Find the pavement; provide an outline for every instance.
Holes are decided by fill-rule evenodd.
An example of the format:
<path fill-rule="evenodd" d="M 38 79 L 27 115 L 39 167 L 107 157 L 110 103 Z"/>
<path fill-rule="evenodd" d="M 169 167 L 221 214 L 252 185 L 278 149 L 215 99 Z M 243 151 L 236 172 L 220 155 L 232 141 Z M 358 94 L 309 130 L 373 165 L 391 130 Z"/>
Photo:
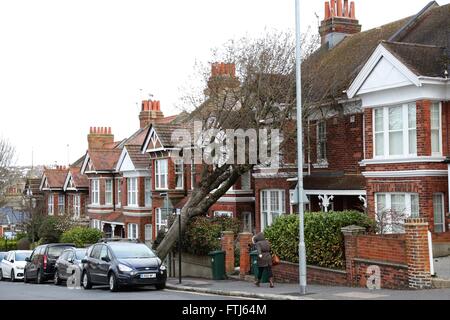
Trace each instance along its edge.
<path fill-rule="evenodd" d="M 178 284 L 178 279 L 173 278 L 169 278 L 167 284 L 167 288 L 180 291 L 194 292 L 206 294 L 217 294 L 222 296 L 251 298 L 269 300 L 450 300 L 450 289 L 412 290 L 390 290 L 386 289 L 374 290 L 370 290 L 366 288 L 358 288 L 331 286 L 311 285 L 307 285 L 307 293 L 304 297 L 299 294 L 299 284 L 275 283 L 275 288 L 270 288 L 267 283 L 257 287 L 251 282 L 236 279 L 220 280 L 221 281 L 196 278 L 182 278 L 182 284 Z"/>
<path fill-rule="evenodd" d="M 450 280 L 450 256 L 446 256 L 448 257 L 435 258 L 434 261 L 434 270 L 437 277 L 441 279 Z"/>

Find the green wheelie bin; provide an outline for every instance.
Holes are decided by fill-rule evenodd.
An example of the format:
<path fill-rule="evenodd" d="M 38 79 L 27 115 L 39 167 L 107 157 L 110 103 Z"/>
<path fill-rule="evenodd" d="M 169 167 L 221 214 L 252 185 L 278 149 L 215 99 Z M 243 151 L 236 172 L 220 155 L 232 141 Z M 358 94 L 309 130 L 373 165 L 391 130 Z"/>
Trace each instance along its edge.
<path fill-rule="evenodd" d="M 254 275 L 256 281 L 258 274 L 258 265 L 257 267 L 258 252 L 259 251 L 255 250 L 251 252 L 250 251 L 251 266 L 250 270 L 253 275 Z M 267 270 L 264 270 L 261 281 L 261 283 L 267 283 L 269 282 L 269 278 L 267 272 Z"/>
<path fill-rule="evenodd" d="M 214 280 L 225 280 L 226 278 L 225 265 L 225 251 L 221 251 L 219 250 L 217 251 L 213 251 L 208 254 L 211 258 L 212 273 L 213 279 Z"/>

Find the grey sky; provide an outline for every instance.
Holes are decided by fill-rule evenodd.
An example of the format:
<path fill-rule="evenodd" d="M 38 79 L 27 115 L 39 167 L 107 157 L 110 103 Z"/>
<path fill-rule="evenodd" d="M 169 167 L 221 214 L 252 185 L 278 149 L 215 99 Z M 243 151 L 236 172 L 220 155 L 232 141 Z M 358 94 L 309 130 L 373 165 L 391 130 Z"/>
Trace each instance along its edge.
<path fill-rule="evenodd" d="M 57 0 L 16 0 L 0 2 L 0 136 L 6 137 L 15 145 L 18 152 L 18 164 L 31 164 L 31 149 L 34 148 L 34 164 L 67 164 L 67 144 L 70 144 L 69 155 L 71 163 L 84 153 L 87 147 L 87 135 L 90 126 L 110 126 L 118 141 L 138 129 L 138 108 L 136 104 L 141 98 L 139 90 L 153 94 L 155 99 L 161 100 L 161 106 L 166 116 L 178 112 L 174 106 L 180 97 L 180 89 L 189 80 L 195 61 L 208 61 L 210 50 L 233 38 L 257 35 L 266 29 L 294 30 L 294 0 L 126 0 L 79 0 L 75 1 Z M 428 0 L 355 0 L 357 17 L 365 30 L 414 14 L 427 4 Z M 318 22 L 315 13 L 323 20 L 324 0 L 302 0 L 302 30 L 310 26 L 315 30 Z M 450 0 L 439 0 L 439 5 L 447 4 Z"/>

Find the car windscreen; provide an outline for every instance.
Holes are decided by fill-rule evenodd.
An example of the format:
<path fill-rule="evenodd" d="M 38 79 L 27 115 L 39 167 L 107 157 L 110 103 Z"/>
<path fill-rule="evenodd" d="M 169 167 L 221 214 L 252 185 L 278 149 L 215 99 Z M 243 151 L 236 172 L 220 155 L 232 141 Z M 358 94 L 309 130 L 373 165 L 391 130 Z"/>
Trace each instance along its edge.
<path fill-rule="evenodd" d="M 76 250 L 75 252 L 76 260 L 82 260 L 87 254 L 87 250 L 83 250 L 85 249 L 81 250 Z"/>
<path fill-rule="evenodd" d="M 53 246 L 48 249 L 48 256 L 56 258 L 60 256 L 63 251 L 68 248 L 71 248 L 71 246 Z"/>
<path fill-rule="evenodd" d="M 156 256 L 146 245 L 142 244 L 109 244 L 115 256 L 119 259 L 145 258 L 155 258 Z"/>
<path fill-rule="evenodd" d="M 29 252 L 16 252 L 15 257 L 15 261 L 25 261 L 25 258 L 30 257 L 31 253 L 31 251 Z"/>

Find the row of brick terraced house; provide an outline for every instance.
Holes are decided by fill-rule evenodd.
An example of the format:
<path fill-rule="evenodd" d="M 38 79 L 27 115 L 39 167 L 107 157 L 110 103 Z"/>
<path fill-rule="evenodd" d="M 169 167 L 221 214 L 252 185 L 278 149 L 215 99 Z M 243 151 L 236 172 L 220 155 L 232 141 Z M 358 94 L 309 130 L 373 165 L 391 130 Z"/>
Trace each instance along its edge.
<path fill-rule="evenodd" d="M 304 188 L 309 201 L 305 208 L 312 211 L 361 210 L 372 216 L 386 210 L 405 212 L 407 216 L 419 216 L 427 219 L 436 242 L 450 243 L 449 191 L 450 121 L 450 82 L 448 78 L 450 50 L 450 5 L 439 6 L 434 0 L 416 15 L 362 32 L 353 2 L 333 0 L 325 3 L 325 15 L 319 29 L 322 46 L 302 64 L 304 104 L 310 111 L 305 122 L 304 142 L 305 148 Z M 150 241 L 156 238 L 158 230 L 167 223 L 167 215 L 182 207 L 198 178 L 196 165 L 171 161 L 170 156 L 174 146 L 170 139 L 173 130 L 185 127 L 185 114 L 164 118 L 159 101 L 143 101 L 139 117 L 140 128 L 124 141 L 115 141 L 110 128 L 92 127 L 88 135 L 88 150 L 82 159 L 69 168 L 47 169 L 42 178 L 41 188 L 45 193 L 48 213 L 73 212 L 88 217 L 91 226 L 103 230 L 107 236 L 119 236 Z M 297 181 L 295 157 L 286 156 L 277 174 L 260 167 L 245 175 L 208 211 L 212 215 L 229 215 L 240 219 L 242 229 L 254 232 L 261 231 L 279 215 L 296 213 L 291 201 Z M 211 77 L 229 77 L 237 81 L 234 65 L 230 64 L 213 64 Z M 285 154 L 296 154 L 292 147 Z"/>

